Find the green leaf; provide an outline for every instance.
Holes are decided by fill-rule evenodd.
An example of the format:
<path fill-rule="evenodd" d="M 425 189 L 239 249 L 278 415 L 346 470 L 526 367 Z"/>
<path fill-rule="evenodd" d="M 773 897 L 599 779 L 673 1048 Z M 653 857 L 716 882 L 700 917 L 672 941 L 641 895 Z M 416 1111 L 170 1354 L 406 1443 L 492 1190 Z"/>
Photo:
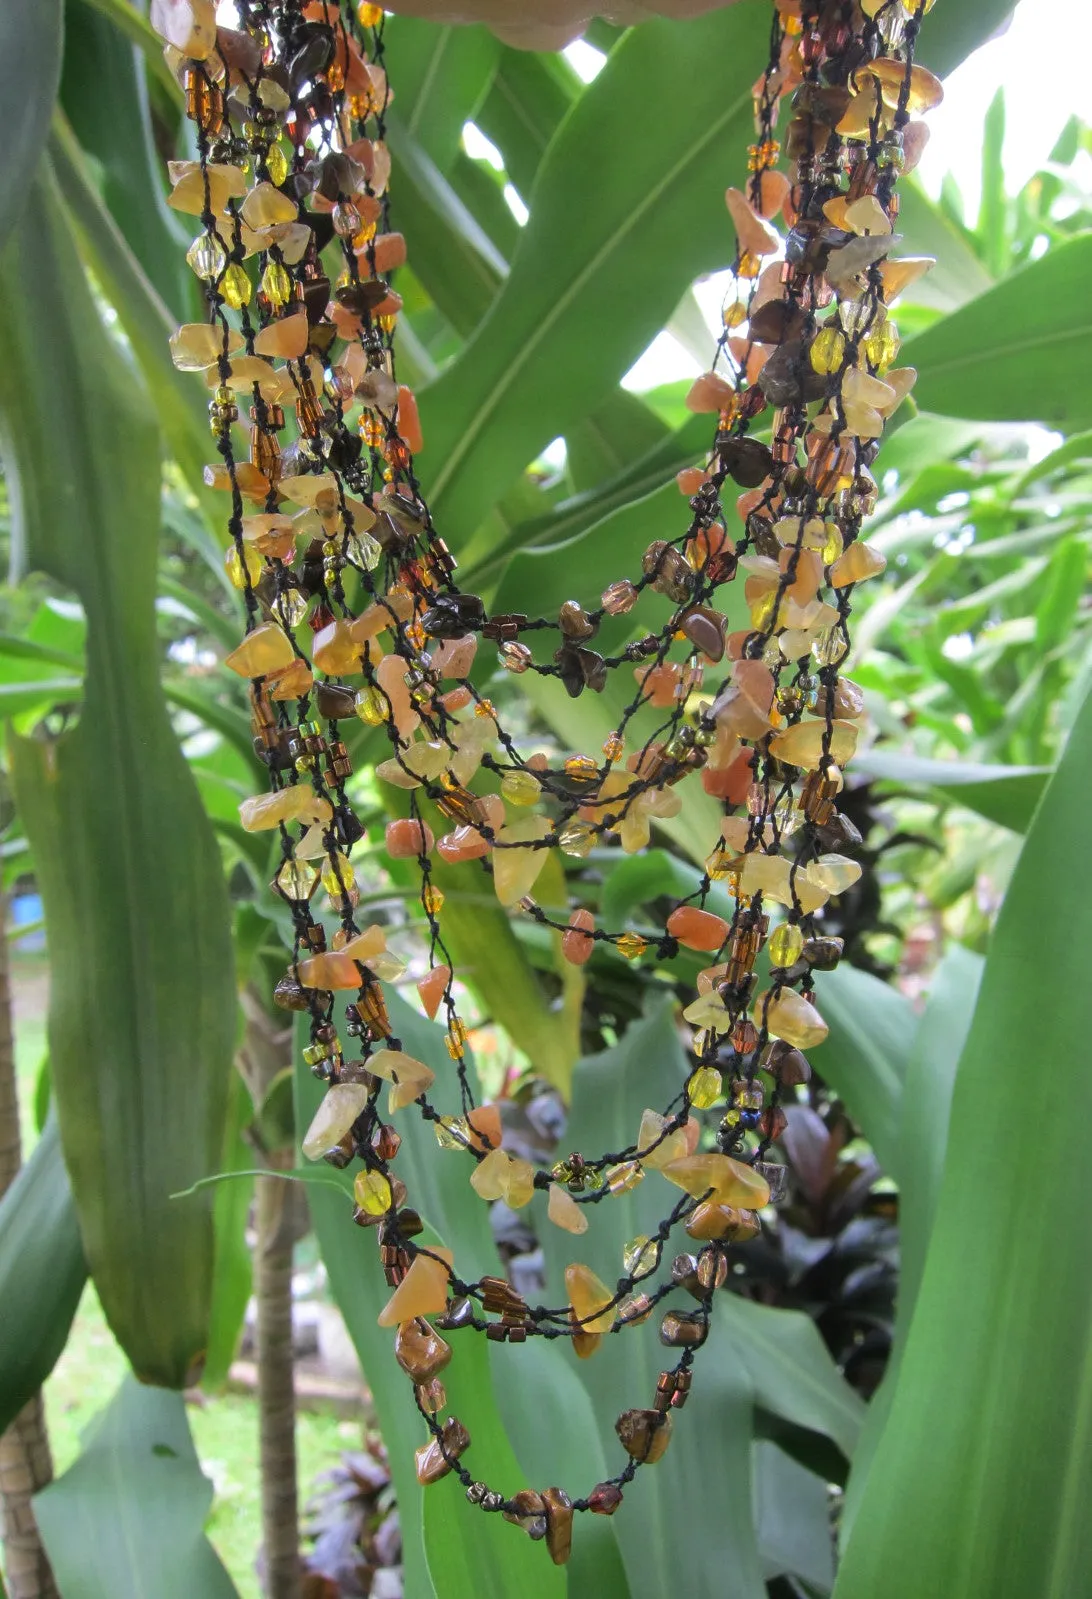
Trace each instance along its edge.
<path fill-rule="evenodd" d="M 1044 656 L 1063 643 L 1076 622 L 1087 580 L 1089 557 L 1088 549 L 1083 539 L 1072 537 L 1061 542 L 1052 554 L 1047 573 L 1044 591 L 1035 612 L 1037 650 Z"/>
<path fill-rule="evenodd" d="M 6 0 L 0 55 L 0 103 L 4 108 L 6 126 L 3 153 L 0 157 L 0 248 L 13 233 L 27 203 L 32 180 L 46 137 L 61 74 L 63 23 L 63 0 Z"/>
<path fill-rule="evenodd" d="M 547 54 L 537 54 L 504 46 L 501 51 L 491 88 L 475 119 L 479 127 L 501 151 L 509 177 L 525 200 L 531 196 L 538 169 L 551 138 L 580 92 L 580 85 L 565 59 Z"/>
<path fill-rule="evenodd" d="M 208 1352 L 201 1380 L 204 1390 L 214 1393 L 223 1387 L 236 1353 L 252 1286 L 253 1266 L 247 1235 L 254 1180 L 244 1180 L 219 1184 L 213 1197 L 214 1250 Z M 253 1162 L 253 1150 L 243 1135 L 251 1114 L 251 1102 L 241 1078 L 237 1072 L 232 1076 L 221 1173 L 242 1173 Z"/>
<path fill-rule="evenodd" d="M 535 181 L 531 220 L 521 235 L 508 280 L 486 320 L 458 360 L 422 397 L 422 414 L 433 468 L 430 488 L 435 516 L 456 532 L 467 531 L 541 447 L 596 407 L 663 324 L 696 274 L 722 263 L 729 247 L 722 203 L 723 171 L 711 153 L 747 140 L 755 63 L 764 59 L 769 25 L 765 4 L 745 1 L 691 23 L 653 21 L 626 36 L 562 122 Z M 669 100 L 677 107 L 668 127 L 645 115 L 648 105 Z M 585 218 L 583 227 L 572 227 L 574 213 Z"/>
<path fill-rule="evenodd" d="M 182 1396 L 144 1387 L 129 1374 L 95 1425 L 78 1460 L 64 1475 L 34 1498 L 34 1514 L 58 1587 L 67 1596 L 110 1594 L 111 1599 L 183 1599 L 237 1599 L 237 1591 L 202 1529 L 213 1497 L 212 1483 L 203 1475 L 191 1439 Z"/>
<path fill-rule="evenodd" d="M 175 1204 L 168 1195 L 217 1167 L 221 1157 L 235 1015 L 228 904 L 216 843 L 171 727 L 157 675 L 155 596 L 159 464 L 147 397 L 116 345 L 108 339 L 77 261 L 54 182 L 44 166 L 15 237 L 0 261 L 0 282 L 9 312 L 0 331 L 0 427 L 13 502 L 16 545 L 26 566 L 43 571 L 80 597 L 87 620 L 87 673 L 80 725 L 53 741 L 12 739 L 11 760 L 17 808 L 31 844 L 46 912 L 52 968 L 48 1040 L 61 1135 L 89 1264 L 109 1322 L 137 1372 L 146 1380 L 183 1387 L 207 1348 L 213 1239 L 209 1196 Z M 63 443 L 55 435 L 58 393 L 68 405 Z"/>
<path fill-rule="evenodd" d="M 1092 1025 L 1086 954 L 1092 935 L 1092 884 L 1087 856 L 1079 851 L 1092 772 L 1092 700 L 1087 700 L 1028 836 L 994 932 L 975 1017 L 957 1072 L 943 1177 L 921 1287 L 888 1420 L 872 1466 L 836 1587 L 837 1599 L 916 1599 L 927 1594 L 1018 1594 L 1050 1599 L 1081 1591 L 1092 1557 L 1087 1519 L 1081 1509 L 1092 1489 L 1092 1454 L 1088 1446 L 1092 1384 L 1092 1244 L 1085 1221 L 1092 1198 L 1092 1167 L 1083 1146 L 1092 1117 L 1092 1083 L 1082 1057 Z M 1065 1111 L 1066 1149 L 1034 1153 L 1029 1146 L 1026 1086 L 1034 1062 L 1050 1062 L 1051 1100 Z"/>
<path fill-rule="evenodd" d="M 937 264 L 906 293 L 911 303 L 948 313 L 990 288 L 993 280 L 970 243 L 964 230 L 955 226 L 939 205 L 930 199 L 917 181 L 911 179 L 900 185 L 898 232 L 903 238 L 898 254 L 933 256 Z"/>
<path fill-rule="evenodd" d="M 976 233 L 987 267 L 994 278 L 1003 275 L 1009 263 L 1011 246 L 1009 238 L 1008 211 L 1003 160 L 1006 116 L 1004 88 L 999 88 L 990 104 L 983 126 L 981 200 Z"/>
<path fill-rule="evenodd" d="M 933 788 L 955 802 L 1000 825 L 1021 833 L 1026 832 L 1050 776 L 1050 769 L 1045 767 L 994 766 L 969 762 L 933 760 L 875 749 L 863 753 L 855 762 L 855 770 L 878 780 Z"/>
<path fill-rule="evenodd" d="M 1092 388 L 1086 380 L 1092 361 L 1092 316 L 1086 286 L 1092 270 L 1092 233 L 1058 245 L 1040 259 L 1030 263 L 904 345 L 900 360 L 919 369 L 915 398 L 928 411 L 980 420 L 1037 420 L 1067 432 L 1092 424 Z"/>
<path fill-rule="evenodd" d="M 896 1170 L 903 1093 L 914 1026 L 913 1012 L 908 1000 L 892 986 L 852 966 L 846 965 L 815 977 L 819 1008 L 831 1031 L 822 1045 L 807 1052 L 816 1070 L 841 1096 L 887 1172 Z"/>
<path fill-rule="evenodd" d="M 50 1114 L 34 1151 L 0 1201 L 0 1301 L 5 1306 L 0 1322 L 0 1431 L 4 1430 L 47 1378 L 64 1348 L 86 1279 L 87 1273 L 70 1186 L 61 1155 L 55 1115 Z"/>
<path fill-rule="evenodd" d="M 489 89 L 501 48 L 496 36 L 483 26 L 441 25 L 411 17 L 399 15 L 385 31 L 384 46 L 387 69 L 396 92 L 399 119 L 406 135 L 415 140 L 441 171 L 447 172 L 459 148 L 463 125 L 472 118 Z"/>
<path fill-rule="evenodd" d="M 543 1552 L 495 1516 L 475 1515 L 466 1504 L 459 1481 L 453 1475 L 422 1491 L 413 1469 L 413 1448 L 428 1437 L 414 1403 L 411 1385 L 393 1367 L 391 1331 L 378 1327 L 377 1317 L 388 1296 L 373 1237 L 352 1225 L 352 1172 L 330 1173 L 342 1193 L 325 1186 L 307 1190 L 312 1218 L 334 1297 L 344 1317 L 372 1392 L 380 1428 L 389 1447 L 403 1533 L 406 1592 L 422 1599 L 509 1599 L 520 1592 L 555 1599 L 564 1594 L 564 1575 L 543 1560 Z M 430 1128 L 412 1110 L 399 1116 L 399 1173 L 413 1195 L 413 1203 L 441 1240 L 456 1250 L 460 1271 L 469 1276 L 498 1270 L 487 1209 L 470 1188 L 466 1162 L 456 1154 L 440 1152 Z M 474 1458 L 502 1490 L 509 1494 L 525 1484 L 495 1406 L 486 1340 L 472 1335 L 460 1342 L 444 1378 L 452 1413 L 462 1417 L 471 1433 Z M 388 996 L 393 1028 L 409 1053 L 433 1065 L 442 1081 L 451 1079 L 451 1066 L 440 1032 L 391 991 Z M 298 1127 L 306 1129 L 324 1090 L 308 1073 L 297 1050 L 296 1086 Z"/>
<path fill-rule="evenodd" d="M 163 53 L 163 41 L 154 31 L 147 20 L 129 0 L 83 0 L 84 4 L 99 12 L 113 24 L 123 36 L 127 38 L 143 52 L 147 69 L 172 101 L 179 101 L 179 87 L 166 63 Z"/>

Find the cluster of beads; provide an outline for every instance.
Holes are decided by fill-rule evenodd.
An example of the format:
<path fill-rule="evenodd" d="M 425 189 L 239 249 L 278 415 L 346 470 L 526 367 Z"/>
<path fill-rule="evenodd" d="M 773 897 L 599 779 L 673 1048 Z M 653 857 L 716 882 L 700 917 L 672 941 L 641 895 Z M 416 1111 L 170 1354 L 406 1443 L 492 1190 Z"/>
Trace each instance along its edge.
<path fill-rule="evenodd" d="M 683 535 L 649 545 L 639 574 L 617 577 L 593 606 L 570 599 L 555 619 L 489 613 L 480 597 L 461 591 L 414 472 L 422 439 L 414 394 L 396 379 L 392 340 L 402 303 L 389 278 L 406 257 L 403 237 L 390 229 L 382 8 L 323 0 L 239 0 L 239 29 L 217 27 L 213 0 L 153 0 L 152 13 L 196 130 L 197 160 L 172 164 L 172 206 L 201 220 L 187 259 L 205 288 L 209 320 L 180 328 L 171 343 L 177 366 L 205 374 L 218 461 L 205 476 L 230 502 L 228 572 L 246 604 L 247 634 L 225 663 L 248 682 L 255 744 L 270 786 L 240 806 L 244 829 L 277 833 L 282 857 L 272 885 L 291 913 L 294 953 L 275 1000 L 311 1017 L 307 1064 L 329 1086 L 302 1149 L 342 1167 L 356 1160 L 355 1220 L 374 1229 L 392 1297 L 381 1312 L 429 1433 L 416 1458 L 422 1484 L 455 1471 L 471 1502 L 517 1523 L 565 1562 L 576 1510 L 612 1514 L 637 1468 L 663 1456 L 727 1269 L 725 1245 L 754 1236 L 785 1175 L 765 1156 L 786 1125 L 780 1101 L 810 1074 L 805 1055 L 828 1031 L 814 1003 L 814 973 L 837 964 L 841 941 L 823 934 L 822 907 L 861 875 L 847 852 L 861 841 L 837 805 L 865 706 L 859 688 L 843 675 L 853 592 L 885 566 L 860 535 L 877 493 L 871 469 L 884 423 L 913 386 L 888 307 L 930 262 L 894 259 L 897 177 L 917 160 L 940 83 L 913 60 L 918 27 L 932 0 L 776 0 L 770 60 L 757 86 L 747 188 L 726 194 L 738 248 L 715 361 L 689 393 L 690 408 L 717 416 L 708 462 L 679 474 L 691 517 Z M 583 965 L 597 944 L 666 963 L 683 947 L 710 957 L 684 1015 L 693 1030 L 692 1074 L 664 1112 L 646 1110 L 634 1143 L 607 1155 L 576 1153 L 544 1170 L 504 1150 L 498 1107 L 474 1102 L 433 862 L 479 862 L 501 905 L 559 930 L 565 959 Z M 465 1470 L 470 1433 L 447 1409 L 441 1374 L 453 1352 L 438 1330 L 469 1328 L 506 1342 L 563 1336 L 586 1358 L 608 1334 L 637 1326 L 677 1290 L 692 1302 L 663 1314 L 659 1338 L 678 1355 L 649 1404 L 617 1418 L 626 1467 L 580 1500 L 555 1487 L 503 1497 Z M 424 1227 L 394 1169 L 401 1136 L 380 1110 L 389 1118 L 413 1105 L 434 1127 L 439 1145 L 470 1158 L 470 1183 L 483 1200 L 521 1207 L 546 1190 L 548 1220 L 575 1235 L 588 1229 L 588 1203 L 629 1190 L 653 1171 L 680 1193 L 653 1235 L 632 1240 L 613 1288 L 577 1262 L 567 1268 L 565 1306 L 530 1306 L 502 1276 L 462 1281 L 449 1251 L 416 1243 Z M 364 832 L 345 789 L 353 766 L 341 727 L 357 719 L 385 735 L 390 748 L 375 777 L 403 792 L 409 813 L 386 826 L 386 854 L 417 863 L 429 966 L 416 988 L 429 1018 L 443 1014 L 458 1110 L 432 1103 L 436 1073 L 393 1037 L 383 984 L 403 975 L 381 925 L 359 926 L 352 849 Z M 641 851 L 655 822 L 677 816 L 688 778 L 724 807 L 698 890 L 674 906 L 656 937 L 600 928 L 584 905 L 559 923 L 531 895 L 551 848 L 580 860 L 598 843 Z M 481 640 L 494 645 L 501 668 L 557 678 L 570 695 L 601 692 L 613 671 L 633 672 L 635 695 L 599 755 L 524 756 L 471 676 Z M 604 655 L 596 635 L 653 598 L 669 621 Z M 733 631 L 714 601 L 742 570 L 749 626 Z M 652 1287 L 677 1227 L 695 1242 Z M 719 1105 L 714 1148 L 700 1149 L 701 1114 Z M 743 533 L 730 537 L 722 496 L 731 481 Z M 714 882 L 732 893 L 731 919 L 707 908 Z M 338 919 L 331 936 L 313 906 L 321 884 Z M 237 451 L 240 395 L 248 397 L 249 449 Z M 663 713 L 627 754 L 635 717 Z M 335 995 L 349 996 L 343 1036 L 334 1021 Z M 545 633 L 555 647 L 543 658 L 528 641 Z"/>

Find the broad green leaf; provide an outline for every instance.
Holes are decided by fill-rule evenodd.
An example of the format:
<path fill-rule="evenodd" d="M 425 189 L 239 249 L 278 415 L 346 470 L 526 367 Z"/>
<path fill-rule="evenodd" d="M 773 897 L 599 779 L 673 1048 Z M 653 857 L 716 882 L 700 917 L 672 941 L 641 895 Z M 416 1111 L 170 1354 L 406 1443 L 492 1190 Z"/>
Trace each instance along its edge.
<path fill-rule="evenodd" d="M 222 1388 L 236 1354 L 252 1286 L 253 1264 L 247 1234 L 253 1187 L 253 1179 L 220 1183 L 213 1198 L 214 1251 L 208 1351 L 201 1386 L 213 1393 Z M 243 1134 L 251 1113 L 250 1099 L 237 1071 L 232 1078 L 221 1168 L 223 1173 L 246 1171 L 253 1163 L 254 1153 Z"/>
<path fill-rule="evenodd" d="M 30 187 L 47 134 L 61 73 L 63 26 L 63 0 L 9 0 L 5 7 L 0 45 L 0 101 L 5 113 L 5 140 L 0 162 L 0 247 L 12 235 L 28 199 Z"/>
<path fill-rule="evenodd" d="M 905 344 L 899 360 L 919 369 L 914 398 L 931 412 L 983 420 L 1038 420 L 1068 433 L 1092 424 L 1092 388 L 1086 379 L 1092 362 L 1092 315 L 1086 290 L 1092 267 L 1092 233 L 1060 244 Z"/>
<path fill-rule="evenodd" d="M 910 179 L 900 186 L 900 205 L 897 229 L 902 238 L 897 254 L 933 256 L 937 264 L 906 293 L 910 303 L 948 313 L 989 288 L 993 280 L 961 229 L 955 227 L 939 206 L 928 197 L 918 182 Z"/>
<path fill-rule="evenodd" d="M 1036 647 L 1044 656 L 1062 644 L 1076 621 L 1087 586 L 1089 559 L 1089 550 L 1081 538 L 1074 537 L 1061 542 L 1052 554 L 1042 596 L 1036 609 Z"/>
<path fill-rule="evenodd" d="M 568 436 L 567 472 L 575 494 L 583 493 L 610 479 L 663 442 L 671 431 L 639 397 L 619 388 L 612 394 Z"/>
<path fill-rule="evenodd" d="M 497 1517 L 472 1511 L 454 1475 L 422 1491 L 413 1469 L 413 1449 L 428 1436 L 415 1406 L 411 1384 L 394 1365 L 391 1332 L 378 1326 L 377 1317 L 390 1294 L 379 1265 L 374 1236 L 352 1225 L 352 1175 L 322 1168 L 338 1187 L 308 1186 L 312 1218 L 335 1300 L 341 1310 L 371 1389 L 381 1430 L 388 1446 L 402 1524 L 407 1594 L 438 1599 L 509 1599 L 520 1592 L 555 1599 L 564 1594 L 564 1577 L 526 1537 Z M 498 1270 L 487 1208 L 470 1189 L 468 1163 L 455 1152 L 440 1152 L 430 1127 L 411 1109 L 398 1115 L 402 1139 L 397 1168 L 434 1237 L 456 1250 L 457 1269 L 468 1277 Z M 461 1416 L 471 1433 L 474 1462 L 504 1493 L 525 1485 L 495 1406 L 486 1341 L 478 1335 L 456 1335 L 454 1359 L 443 1375 L 452 1413 Z M 440 1032 L 391 991 L 388 996 L 393 1027 L 408 1052 L 432 1064 L 440 1079 L 433 1100 L 450 1112 L 458 1111 L 457 1094 L 440 1086 L 453 1083 L 453 1072 Z M 297 1123 L 305 1130 L 323 1091 L 302 1064 L 296 1065 Z"/>
<path fill-rule="evenodd" d="M 36 1147 L 0 1201 L 0 1301 L 5 1309 L 0 1319 L 0 1431 L 6 1428 L 50 1374 L 65 1345 L 87 1276 L 71 1190 L 61 1153 L 55 1115 L 49 1116 Z"/>
<path fill-rule="evenodd" d="M 177 1205 L 168 1195 L 217 1167 L 221 1156 L 235 1012 L 228 904 L 217 847 L 171 727 L 154 663 L 158 658 L 154 611 L 160 463 L 146 393 L 104 328 L 77 261 L 55 184 L 44 167 L 0 265 L 0 281 L 10 314 L 0 330 L 0 423 L 23 567 L 42 571 L 78 595 L 87 618 L 87 673 L 80 725 L 53 741 L 13 739 L 11 754 L 16 803 L 33 851 L 47 918 L 52 969 L 49 1040 L 58 1117 L 88 1262 L 110 1324 L 137 1372 L 146 1380 L 180 1387 L 192 1378 L 207 1345 L 212 1253 L 210 1201 L 205 1195 Z M 63 439 L 56 432 L 58 395 L 67 406 Z"/>
<path fill-rule="evenodd" d="M 769 25 L 765 4 L 745 1 L 688 24 L 653 21 L 629 33 L 562 122 L 535 183 L 531 220 L 521 235 L 508 279 L 486 320 L 459 359 L 422 397 L 422 416 L 429 442 L 432 505 L 438 520 L 457 536 L 465 532 L 541 447 L 596 407 L 663 324 L 696 274 L 724 262 L 731 247 L 722 199 L 724 175 L 711 153 L 747 143 L 754 64 L 764 57 Z M 677 110 L 667 126 L 645 114 L 648 106 L 671 98 Z"/>
<path fill-rule="evenodd" d="M 874 1458 L 836 1588 L 838 1599 L 920 1599 L 921 1594 L 1016 1594 L 1051 1599 L 1081 1591 L 1092 1560 L 1092 1535 L 1083 1507 L 1092 1488 L 1092 1455 L 1089 1451 L 1092 1247 L 1085 1221 L 1092 1193 L 1082 1141 L 1092 1113 L 1092 1082 L 1082 1053 L 1092 1028 L 1092 991 L 1087 983 L 1086 952 L 1092 933 L 1092 881 L 1080 845 L 1092 772 L 1092 703 L 1088 700 L 1032 825 L 995 929 L 972 1027 L 956 1075 L 943 1177 L 922 1280 L 888 1421 Z M 1029 1063 L 1050 1062 L 1051 1097 L 1063 1110 L 1069 1135 L 1065 1150 L 1032 1152 L 1027 1139 Z"/>
<path fill-rule="evenodd" d="M 396 93 L 399 119 L 406 135 L 415 141 L 440 170 L 446 172 L 458 151 L 464 124 L 473 117 L 490 86 L 501 48 L 495 35 L 483 26 L 441 25 L 406 16 L 398 16 L 384 31 L 385 64 Z"/>
<path fill-rule="evenodd" d="M 874 779 L 933 788 L 955 802 L 1000 825 L 1021 833 L 1026 832 L 1050 776 L 1050 769 L 1045 767 L 1015 767 L 934 760 L 875 749 L 864 753 L 855 762 L 855 770 Z"/>
<path fill-rule="evenodd" d="M 1010 259 L 1011 247 L 1008 224 L 1008 209 L 1003 161 L 1003 150 L 1005 135 L 1005 97 L 1003 88 L 998 90 L 988 109 L 983 127 L 982 160 L 982 192 L 976 233 L 983 258 L 992 276 L 999 277 L 1004 273 Z"/>
<path fill-rule="evenodd" d="M 580 85 L 566 60 L 553 55 L 530 53 L 507 46 L 502 48 L 491 88 L 476 117 L 476 123 L 500 150 L 510 179 L 526 201 L 530 198 L 541 160 L 556 130 L 580 92 Z"/>
<path fill-rule="evenodd" d="M 61 1478 L 33 1498 L 35 1518 L 60 1592 L 72 1599 L 108 1594 L 114 1599 L 233 1599 L 238 1592 L 202 1530 L 213 1496 L 212 1483 L 203 1475 L 191 1439 L 182 1396 L 143 1386 L 128 1374 L 112 1401 L 98 1417 L 77 1461 Z"/>
<path fill-rule="evenodd" d="M 154 31 L 147 20 L 130 0 L 82 0 L 86 5 L 103 15 L 127 38 L 143 52 L 148 72 L 157 80 L 162 90 L 174 101 L 179 98 L 179 88 L 164 58 L 162 40 Z"/>
<path fill-rule="evenodd" d="M 831 1031 L 822 1045 L 807 1052 L 817 1072 L 840 1095 L 886 1171 L 896 1170 L 903 1092 L 914 1025 L 913 1011 L 908 1000 L 892 986 L 845 963 L 833 971 L 816 975 L 818 1006 Z"/>

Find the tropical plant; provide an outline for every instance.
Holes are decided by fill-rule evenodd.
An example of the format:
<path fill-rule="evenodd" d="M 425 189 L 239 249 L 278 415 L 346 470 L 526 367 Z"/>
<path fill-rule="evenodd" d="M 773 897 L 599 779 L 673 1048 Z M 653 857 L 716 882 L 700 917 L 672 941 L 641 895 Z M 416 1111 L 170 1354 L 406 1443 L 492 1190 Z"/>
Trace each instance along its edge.
<path fill-rule="evenodd" d="M 400 1512 L 406 1593 L 418 1599 L 526 1593 L 637 1599 L 676 1588 L 753 1597 L 832 1591 L 831 1484 L 845 1544 L 838 1596 L 1078 1592 L 1091 1567 L 1076 1509 L 1090 1469 L 1067 1425 L 1067 1395 L 1081 1394 L 1089 1327 L 1080 1223 L 1087 1200 L 1078 1055 L 1087 1030 L 1088 867 L 1078 859 L 1081 800 L 1092 772 L 1087 568 L 1092 452 L 1089 196 L 1078 187 L 1088 132 L 1071 123 L 1047 167 L 1012 201 L 1003 190 L 1001 101 L 984 130 L 984 203 L 972 227 L 950 186 L 936 204 L 911 182 L 899 217 L 906 251 L 940 258 L 898 315 L 918 397 L 889 446 L 873 535 L 891 563 L 858 629 L 859 669 L 877 736 L 853 810 L 874 863 L 872 897 L 840 904 L 857 965 L 828 976 L 821 997 L 832 1031 L 784 1140 L 795 1203 L 739 1261 L 717 1325 L 705 1396 L 677 1431 L 671 1472 L 641 1474 L 622 1519 L 591 1518 L 565 1576 L 497 1517 L 467 1522 L 452 1478 L 421 1494 L 410 1463 L 419 1421 L 409 1393 L 381 1380 L 390 1340 L 375 1324 L 382 1277 L 351 1225 L 343 1176 L 309 1176 L 308 1203 L 331 1287 L 369 1376 Z M 0 22 L 0 70 L 12 133 L 0 165 L 0 438 L 12 572 L 0 649 L 6 760 L 17 815 L 5 835 L 7 882 L 32 867 L 44 899 L 51 960 L 51 1121 L 0 1208 L 0 1426 L 23 1409 L 52 1369 L 88 1271 L 133 1370 L 73 1468 L 34 1500 L 38 1524 L 61 1594 L 214 1596 L 234 1589 L 201 1531 L 208 1500 L 179 1395 L 201 1366 L 212 1390 L 224 1379 L 252 1283 L 245 1231 L 252 1187 L 255 1148 L 283 1175 L 261 1175 L 269 1399 L 285 1439 L 283 1179 L 302 1176 L 283 1155 L 320 1091 L 251 994 L 270 991 L 289 933 L 266 845 L 238 826 L 237 803 L 259 783 L 242 695 L 217 664 L 239 630 L 203 465 L 210 450 L 202 409 L 166 352 L 174 322 L 196 314 L 179 219 L 165 207 L 159 162 L 187 138 L 175 88 L 149 27 L 127 0 L 14 5 Z M 421 395 L 426 488 L 467 587 L 499 611 L 539 611 L 601 586 L 679 518 L 674 474 L 705 450 L 706 421 L 687 416 L 678 385 L 637 397 L 620 380 L 664 327 L 687 346 L 706 338 L 691 287 L 730 252 L 719 196 L 748 140 L 751 84 L 768 34 L 768 0 L 742 0 L 694 21 L 589 30 L 602 70 L 585 85 L 564 57 L 519 52 L 482 28 L 389 18 L 395 206 L 409 245 L 400 359 Z M 443 872 L 449 942 L 474 991 L 478 1066 L 494 1088 L 541 1078 L 590 1142 L 606 1147 L 685 1070 L 673 995 L 697 967 L 684 956 L 641 975 L 600 949 L 582 973 L 561 961 L 552 934 L 503 915 L 464 867 Z M 649 1386 L 648 1347 L 622 1339 L 619 1359 L 575 1367 L 549 1346 L 521 1359 L 518 1382 L 501 1348 L 460 1347 L 448 1391 L 504 1483 L 556 1481 L 575 1457 L 593 1480 L 622 1393 Z M 696 795 L 641 859 L 596 852 L 574 866 L 583 900 L 635 925 L 695 877 L 706 797 Z M 457 1168 L 415 1127 L 401 1152 L 426 1222 L 479 1271 L 496 1261 L 495 1237 Z M 597 748 L 617 721 L 612 693 L 572 700 L 524 677 L 519 714 L 546 746 Z M 1007 0 L 931 12 L 928 59 L 947 72 L 1005 17 Z M 289 1486 L 268 1472 L 271 1592 L 299 1593 Z M 401 949 L 414 948 L 409 880 L 371 856 L 366 898 Z M 642 1188 L 612 1206 L 588 1261 L 607 1272 L 651 1219 Z M 381 822 L 388 800 L 368 774 L 375 735 L 362 726 L 354 747 L 361 813 Z M 1078 1151 L 1044 1158 L 1030 1117 L 1064 1104 Z M 435 1058 L 442 1036 L 396 995 L 397 1031 L 421 1059 Z M 890 1363 L 892 1238 L 896 1188 L 903 1263 Z M 467 151 L 468 122 L 492 144 L 500 166 Z M 539 1226 L 546 1277 L 558 1280 L 557 1240 Z M 1034 1485 L 1023 1474 L 1030 1439 L 1043 1453 Z M 1034 1525 L 1015 1553 L 1005 1527 Z"/>

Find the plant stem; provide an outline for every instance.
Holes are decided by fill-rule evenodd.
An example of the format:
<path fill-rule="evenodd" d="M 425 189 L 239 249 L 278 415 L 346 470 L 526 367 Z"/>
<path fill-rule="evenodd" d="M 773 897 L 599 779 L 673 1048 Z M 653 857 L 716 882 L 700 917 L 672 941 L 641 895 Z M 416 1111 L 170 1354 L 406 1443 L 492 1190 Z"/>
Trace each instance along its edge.
<path fill-rule="evenodd" d="M 52 1480 L 53 1469 L 41 1393 L 33 1396 L 0 1439 L 0 1523 L 10 1599 L 59 1599 L 47 1557 L 40 1541 L 32 1507 L 32 1496 Z M 8 1189 L 21 1165 L 21 1143 L 15 1069 L 8 940 L 0 936 L 0 1195 Z M 0 895 L 0 928 L 6 925 L 6 900 Z"/>

